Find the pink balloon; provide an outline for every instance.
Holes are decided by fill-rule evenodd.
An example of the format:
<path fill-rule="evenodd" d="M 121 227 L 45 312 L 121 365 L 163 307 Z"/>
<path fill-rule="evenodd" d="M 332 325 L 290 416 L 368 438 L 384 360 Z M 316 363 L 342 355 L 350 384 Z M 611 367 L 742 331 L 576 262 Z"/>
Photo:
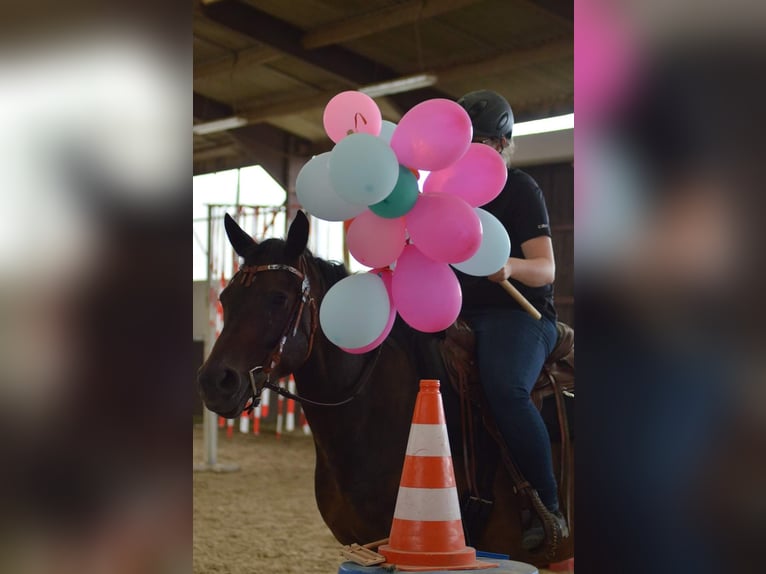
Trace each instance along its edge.
<path fill-rule="evenodd" d="M 444 169 L 456 161 L 465 154 L 471 142 L 473 130 L 470 118 L 465 110 L 455 102 L 445 99 L 431 99 L 416 105 L 403 116 L 394 131 L 390 144 L 401 164 L 414 168 L 432 171 Z"/>
<path fill-rule="evenodd" d="M 369 273 L 375 273 L 382 279 L 389 295 L 390 307 L 390 314 L 385 327 L 380 336 L 371 343 L 365 346 L 357 348 L 350 348 L 340 347 L 345 351 L 352 354 L 362 354 L 371 351 L 383 343 L 390 333 L 393 327 L 397 313 L 396 309 L 393 303 L 392 288 L 392 271 L 388 268 L 383 269 L 373 269 Z"/>
<path fill-rule="evenodd" d="M 506 183 L 508 172 L 505 162 L 500 154 L 490 146 L 479 143 L 472 143 L 467 151 L 457 162 L 442 170 L 431 172 L 425 181 L 423 191 L 427 193 L 448 193 L 462 197 L 471 207 L 478 207 L 491 201 L 499 195 Z"/>
<path fill-rule="evenodd" d="M 427 257 L 413 245 L 407 245 L 398 260 L 393 276 L 393 298 L 396 308 L 403 320 L 415 329 L 425 332 L 436 332 L 447 328 L 457 319 L 462 303 L 462 293 L 456 276 L 447 264 L 435 262 Z"/>
<path fill-rule="evenodd" d="M 463 199 L 455 195 L 440 193 L 424 193 L 419 196 L 413 209 L 405 216 L 407 228 L 412 242 L 427 256 L 435 261 L 446 263 L 458 263 L 464 261 L 474 255 L 481 245 L 482 231 L 481 221 L 472 207 Z"/>
<path fill-rule="evenodd" d="M 404 219 L 400 217 L 395 219 L 382 218 L 367 210 L 351 221 L 346 238 L 350 253 L 362 264 L 373 268 L 387 266 L 396 260 L 404 249 L 406 238 L 406 228 Z"/>
<path fill-rule="evenodd" d="M 337 143 L 351 133 L 366 133 L 376 136 L 380 134 L 382 123 L 382 116 L 379 108 L 373 99 L 364 93 L 356 91 L 346 91 L 338 94 L 329 101 L 324 110 L 323 119 L 323 124 L 327 134 L 333 142 Z"/>

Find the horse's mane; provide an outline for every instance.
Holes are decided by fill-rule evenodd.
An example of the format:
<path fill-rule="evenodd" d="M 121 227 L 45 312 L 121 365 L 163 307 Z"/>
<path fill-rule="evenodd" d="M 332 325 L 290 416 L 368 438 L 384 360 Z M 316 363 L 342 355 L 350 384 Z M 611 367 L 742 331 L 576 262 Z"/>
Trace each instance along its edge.
<path fill-rule="evenodd" d="M 314 263 L 326 289 L 328 289 L 337 282 L 349 275 L 349 273 L 344 264 L 337 262 L 330 262 L 318 257 L 314 257 L 309 250 L 306 250 L 307 259 Z"/>

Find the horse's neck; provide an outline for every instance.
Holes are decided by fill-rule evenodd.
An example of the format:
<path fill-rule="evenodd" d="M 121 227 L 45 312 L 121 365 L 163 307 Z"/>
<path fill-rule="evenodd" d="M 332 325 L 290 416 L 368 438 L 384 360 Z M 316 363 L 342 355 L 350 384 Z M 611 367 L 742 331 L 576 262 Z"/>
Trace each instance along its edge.
<path fill-rule="evenodd" d="M 403 349 L 385 344 L 371 371 L 368 363 L 375 360 L 374 354 L 352 355 L 344 352 L 323 340 L 303 367 L 295 373 L 299 394 L 313 400 L 334 402 L 348 398 L 360 382 L 360 376 L 366 379 L 360 393 L 346 405 L 334 407 L 305 405 L 304 410 L 317 446 L 318 456 L 326 456 L 326 463 L 334 469 L 342 468 L 354 460 L 358 461 L 373 452 L 376 457 L 401 457 L 407 438 L 416 389 L 405 384 L 406 379 L 415 377 L 411 362 Z"/>

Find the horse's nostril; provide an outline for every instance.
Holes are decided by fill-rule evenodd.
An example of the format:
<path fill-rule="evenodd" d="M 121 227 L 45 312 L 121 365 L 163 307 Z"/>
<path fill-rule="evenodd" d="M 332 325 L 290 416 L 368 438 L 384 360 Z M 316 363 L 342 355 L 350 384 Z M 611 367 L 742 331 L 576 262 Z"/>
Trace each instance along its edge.
<path fill-rule="evenodd" d="M 236 372 L 233 370 L 226 368 L 223 372 L 221 377 L 218 382 L 218 387 L 221 392 L 226 393 L 234 393 L 238 389 L 239 383 L 239 378 Z"/>
<path fill-rule="evenodd" d="M 199 379 L 200 384 L 209 398 L 212 394 L 225 396 L 234 394 L 238 390 L 239 384 L 239 378 L 237 372 L 228 368 L 214 369 L 204 369 L 200 372 Z"/>

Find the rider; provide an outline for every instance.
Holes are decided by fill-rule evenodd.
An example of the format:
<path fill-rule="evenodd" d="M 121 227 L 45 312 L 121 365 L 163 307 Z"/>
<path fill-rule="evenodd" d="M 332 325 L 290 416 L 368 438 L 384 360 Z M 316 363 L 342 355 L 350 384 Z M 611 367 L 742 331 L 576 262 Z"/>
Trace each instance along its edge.
<path fill-rule="evenodd" d="M 476 337 L 478 366 L 482 385 L 497 424 L 519 469 L 538 493 L 544 505 L 556 516 L 564 535 L 568 536 L 567 525 L 560 511 L 548 432 L 539 412 L 531 401 L 530 394 L 545 360 L 557 342 L 556 313 L 553 301 L 553 287 L 555 264 L 548 213 L 542 192 L 533 178 L 521 170 L 509 166 L 514 145 L 511 141 L 514 119 L 511 107 L 501 95 L 489 90 L 478 90 L 465 95 L 457 101 L 469 114 L 473 127 L 473 141 L 488 145 L 502 155 L 508 167 L 507 182 L 499 196 L 482 208 L 493 214 L 506 228 L 511 242 L 511 253 L 504 266 L 486 279 L 473 277 L 458 273 L 463 293 L 462 317 L 471 325 Z M 543 314 L 540 321 L 532 317 L 498 284 L 507 279 Z M 522 536 L 522 546 L 530 551 L 544 541 L 544 530 L 536 514 Z"/>

